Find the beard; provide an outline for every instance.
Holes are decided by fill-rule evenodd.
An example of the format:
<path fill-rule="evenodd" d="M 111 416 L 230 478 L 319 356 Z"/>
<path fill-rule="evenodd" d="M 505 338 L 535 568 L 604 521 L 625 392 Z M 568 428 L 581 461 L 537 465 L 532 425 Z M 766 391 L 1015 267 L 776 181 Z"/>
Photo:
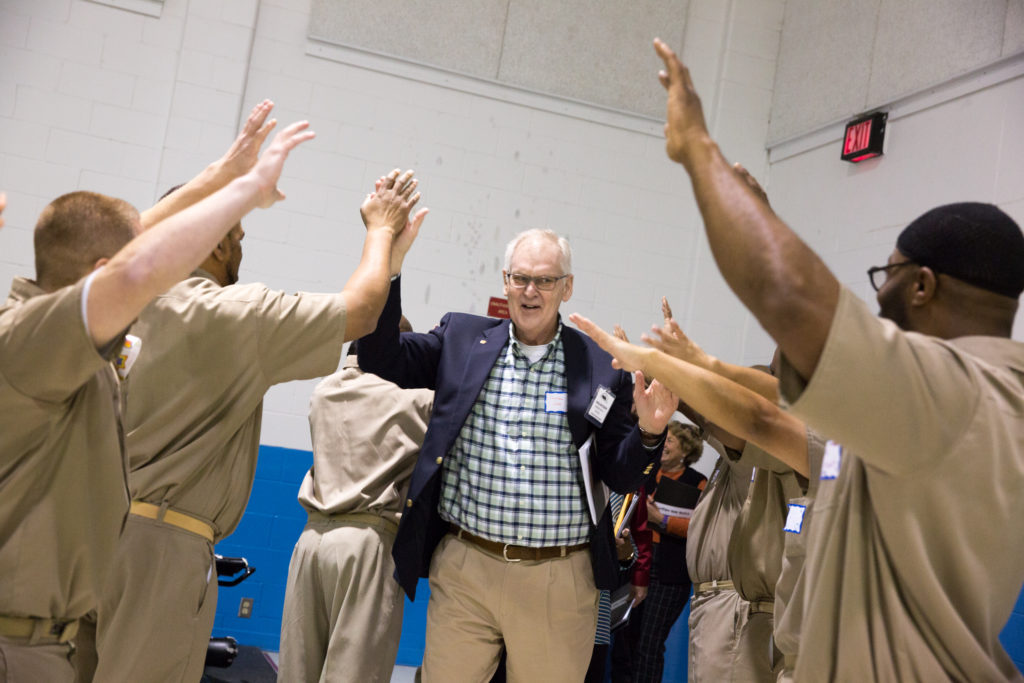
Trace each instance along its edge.
<path fill-rule="evenodd" d="M 901 330 L 909 330 L 909 318 L 908 307 L 905 300 L 898 295 L 898 290 L 896 290 L 886 296 L 878 296 L 879 309 L 879 317 L 889 320 L 896 324 Z"/>

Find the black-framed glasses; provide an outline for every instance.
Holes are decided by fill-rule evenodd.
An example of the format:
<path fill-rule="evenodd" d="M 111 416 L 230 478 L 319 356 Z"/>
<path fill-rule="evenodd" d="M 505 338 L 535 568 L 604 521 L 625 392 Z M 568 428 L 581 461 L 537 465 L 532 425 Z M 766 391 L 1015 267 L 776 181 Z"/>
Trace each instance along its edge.
<path fill-rule="evenodd" d="M 871 285 L 876 292 L 884 285 L 888 278 L 889 271 L 904 266 L 914 264 L 914 262 L 910 260 L 882 266 L 875 266 L 868 269 L 867 272 Z M 884 277 L 879 277 L 879 273 L 885 273 Z"/>
<path fill-rule="evenodd" d="M 553 290 L 557 282 L 570 276 L 568 274 L 560 276 L 531 276 L 519 273 L 511 273 L 506 275 L 507 282 L 513 287 L 517 289 L 524 289 L 532 282 L 537 289 L 543 291 L 549 291 Z"/>

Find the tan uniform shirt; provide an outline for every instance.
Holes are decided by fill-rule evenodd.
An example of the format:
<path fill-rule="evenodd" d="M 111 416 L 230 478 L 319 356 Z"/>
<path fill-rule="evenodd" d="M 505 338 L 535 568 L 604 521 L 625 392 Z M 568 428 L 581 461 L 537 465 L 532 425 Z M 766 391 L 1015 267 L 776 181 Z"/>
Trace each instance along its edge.
<path fill-rule="evenodd" d="M 752 475 L 752 466 L 743 459 L 732 460 L 720 443 L 712 441 L 712 445 L 717 444 L 720 457 L 691 517 L 688 530 L 687 553 L 687 565 L 690 577 L 694 585 L 713 580 L 729 580 L 730 576 L 727 555 L 729 540 L 733 527 L 745 500 Z"/>
<path fill-rule="evenodd" d="M 313 468 L 305 475 L 297 500 L 309 511 L 328 515 L 362 512 L 378 514 L 397 524 L 418 453 L 424 437 L 433 403 L 433 392 L 426 389 L 404 390 L 374 374 L 361 372 L 355 356 L 349 356 L 340 371 L 322 381 L 315 389 L 311 399 L 309 420 L 313 445 Z"/>
<path fill-rule="evenodd" d="M 890 322 L 878 319 L 850 292 L 844 289 L 817 369 L 805 388 L 791 367 L 785 367 L 781 390 L 795 414 L 843 448 L 825 449 L 806 568 L 807 600 L 796 680 L 1023 680 L 997 639 L 1024 581 L 1024 372 L 1024 343 L 992 337 L 967 337 L 949 341 L 901 331 Z"/>
<path fill-rule="evenodd" d="M 729 539 L 728 556 L 729 570 L 737 592 L 747 601 L 774 601 L 777 582 L 781 573 L 784 542 L 784 527 L 788 509 L 788 500 L 804 494 L 803 484 L 793 470 L 757 446 L 748 442 L 743 452 L 743 460 L 757 468 L 747 496 Z"/>
<path fill-rule="evenodd" d="M 118 337 L 102 352 L 97 352 L 82 319 L 81 309 L 84 281 L 47 295 L 29 280 L 15 279 L 8 302 L 0 309 L 0 615 L 74 619 L 97 607 L 99 589 L 107 574 L 128 507 L 122 440 L 120 434 L 117 379 L 109 360 L 120 348 L 124 337 Z"/>
<path fill-rule="evenodd" d="M 258 453 L 263 394 L 275 383 L 327 375 L 337 368 L 345 330 L 345 304 L 342 294 L 283 294 L 259 284 L 220 286 L 208 275 L 198 270 L 195 276 L 179 283 L 145 309 L 131 332 L 143 339 L 143 349 L 126 383 L 127 423 L 131 497 L 156 504 L 164 503 L 212 523 L 217 541 L 232 532 L 243 514 L 252 485 Z"/>
<path fill-rule="evenodd" d="M 791 516 L 788 509 L 781 573 L 775 587 L 774 636 L 776 645 L 787 658 L 787 666 L 798 653 L 805 601 L 804 572 L 808 537 L 812 526 L 813 504 L 817 489 L 825 446 L 825 441 L 813 430 L 807 429 L 808 443 L 809 477 L 806 495 L 788 500 L 790 506 L 802 506 L 803 510 L 795 516 Z"/>

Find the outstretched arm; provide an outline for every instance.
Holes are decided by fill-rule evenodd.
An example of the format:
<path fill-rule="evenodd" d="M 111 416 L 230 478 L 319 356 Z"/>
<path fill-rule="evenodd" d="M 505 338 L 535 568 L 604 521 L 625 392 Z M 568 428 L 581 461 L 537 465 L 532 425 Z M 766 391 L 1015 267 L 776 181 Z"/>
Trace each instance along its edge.
<path fill-rule="evenodd" d="M 420 193 L 415 191 L 418 184 L 411 169 L 402 174 L 396 169 L 376 183 L 375 191 L 368 195 L 360 209 L 367 232 L 360 262 L 343 289 L 346 308 L 345 341 L 357 339 L 373 331 L 386 301 L 390 287 L 392 256 L 396 249 L 402 250 L 399 263 L 415 238 L 427 211 L 419 211 L 411 222 L 408 215 L 420 198 Z"/>
<path fill-rule="evenodd" d="M 806 441 L 806 428 L 797 418 L 779 408 L 775 403 L 740 385 L 705 369 L 680 360 L 655 349 L 646 349 L 615 338 L 587 319 L 575 313 L 570 316 L 571 321 L 614 357 L 616 367 L 641 372 L 654 377 L 701 414 L 730 433 L 757 445 L 806 477 L 809 472 Z"/>
<path fill-rule="evenodd" d="M 687 69 L 665 43 L 657 39 L 653 46 L 666 67 L 659 74 L 659 79 L 668 92 L 667 121 L 665 128 L 667 155 L 686 167 L 703 218 L 710 246 L 720 271 L 731 288 L 780 346 L 787 359 L 802 376 L 810 377 L 818 362 L 837 306 L 840 286 L 823 262 L 768 206 L 725 159 L 707 130 L 700 101 Z"/>
<path fill-rule="evenodd" d="M 250 171 L 207 198 L 161 221 L 134 239 L 117 253 L 93 277 L 87 300 L 87 315 L 90 335 L 98 348 L 104 346 L 131 324 L 148 302 L 184 277 L 201 262 L 230 229 L 254 207 L 266 208 L 285 197 L 276 185 L 289 152 L 297 145 L 313 137 L 307 122 L 297 122 L 282 131 Z"/>
<path fill-rule="evenodd" d="M 642 340 L 659 350 L 669 355 L 712 372 L 748 388 L 773 402 L 778 402 L 778 380 L 774 377 L 758 370 L 725 362 L 707 353 L 683 332 L 674 318 L 667 299 L 662 297 L 662 310 L 664 317 L 664 325 L 660 328 L 653 325 L 651 331 L 653 336 L 645 334 L 641 336 Z"/>
<path fill-rule="evenodd" d="M 143 230 L 148 229 L 160 221 L 192 205 L 227 185 L 231 181 L 247 173 L 257 163 L 260 148 L 269 133 L 276 124 L 276 120 L 267 118 L 274 105 L 270 100 L 264 100 L 253 108 L 242 130 L 225 154 L 176 191 L 158 201 L 154 206 L 141 213 L 140 220 Z"/>

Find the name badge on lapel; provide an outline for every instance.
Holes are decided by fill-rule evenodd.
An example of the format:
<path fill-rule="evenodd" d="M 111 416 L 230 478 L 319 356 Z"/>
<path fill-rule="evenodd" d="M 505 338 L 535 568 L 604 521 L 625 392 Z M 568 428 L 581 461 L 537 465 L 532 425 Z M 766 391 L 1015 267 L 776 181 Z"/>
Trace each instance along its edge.
<path fill-rule="evenodd" d="M 597 391 L 590 404 L 585 415 L 587 420 L 598 427 L 602 427 L 605 420 L 615 399 L 614 395 L 608 388 L 599 385 Z"/>

